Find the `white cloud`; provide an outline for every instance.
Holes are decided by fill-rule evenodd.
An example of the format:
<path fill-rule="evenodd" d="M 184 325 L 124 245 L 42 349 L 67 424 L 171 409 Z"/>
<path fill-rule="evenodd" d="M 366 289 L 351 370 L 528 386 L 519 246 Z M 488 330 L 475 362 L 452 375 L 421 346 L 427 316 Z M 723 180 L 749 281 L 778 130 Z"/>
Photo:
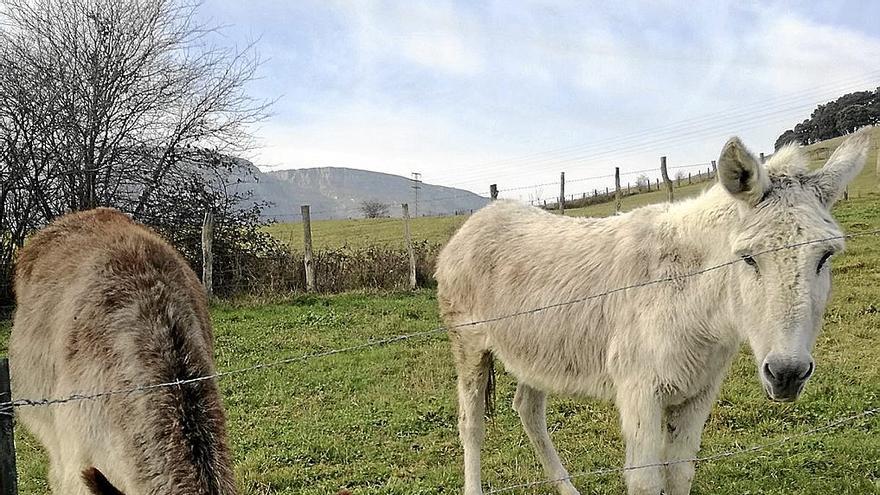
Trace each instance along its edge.
<path fill-rule="evenodd" d="M 479 42 L 481 38 L 476 20 L 454 6 L 452 2 L 444 1 L 430 2 L 426 1 L 385 4 L 373 1 L 353 2 L 343 1 L 334 5 L 353 22 L 359 51 L 367 64 L 374 64 L 389 56 L 396 56 L 414 64 L 452 74 L 471 75 L 479 73 L 484 67 L 483 53 Z"/>
<path fill-rule="evenodd" d="M 739 133 L 758 151 L 769 151 L 779 131 L 806 117 L 817 100 L 801 97 L 802 108 L 792 106 L 795 95 L 825 88 L 829 99 L 859 86 L 830 83 L 848 79 L 856 82 L 880 60 L 880 40 L 839 26 L 824 25 L 762 5 L 662 7 L 678 22 L 674 29 L 660 22 L 657 12 L 637 8 L 608 13 L 616 7 L 593 6 L 587 17 L 578 3 L 565 8 L 543 5 L 532 8 L 499 3 L 479 13 L 447 1 L 385 4 L 347 1 L 337 4 L 358 61 L 359 87 L 342 88 L 330 97 L 298 100 L 298 115 L 286 123 L 282 114 L 262 132 L 267 147 L 259 153 L 260 163 L 282 167 L 349 166 L 406 175 L 413 171 L 423 171 L 426 180 L 452 183 L 466 180 L 477 190 L 492 181 L 509 186 L 553 181 L 561 169 L 571 172 L 570 178 L 605 173 L 617 164 L 624 170 L 653 167 L 661 153 L 677 164 L 711 160 L 727 135 Z M 654 128 L 678 120 L 717 114 L 659 139 L 653 135 L 610 143 L 607 139 Z M 586 154 L 615 149 L 622 151 L 579 160 L 576 154 L 540 155 L 547 150 L 593 141 Z M 775 98 L 784 113 L 748 121 L 749 111 L 766 111 L 759 103 Z M 534 160 L 508 160 L 527 153 L 538 153 Z M 388 79 L 401 85 L 389 88 Z"/>
<path fill-rule="evenodd" d="M 341 166 L 361 168 L 407 176 L 414 171 L 423 171 L 426 181 L 451 180 L 450 176 L 443 174 L 453 164 L 486 162 L 497 152 L 491 145 L 477 146 L 446 121 L 414 111 L 393 111 L 364 103 L 336 108 L 302 125 L 267 125 L 261 133 L 266 144 L 257 154 L 257 163 L 267 168 L 297 168 L 327 166 Z"/>
<path fill-rule="evenodd" d="M 635 51 L 627 47 L 624 40 L 605 29 L 596 29 L 586 33 L 579 41 L 577 60 L 577 83 L 586 90 L 596 92 L 607 91 L 613 88 L 631 84 L 631 82 L 646 75 L 642 69 L 645 64 L 640 58 Z"/>
<path fill-rule="evenodd" d="M 857 80 L 867 72 L 875 70 L 880 59 L 880 39 L 835 26 L 823 25 L 789 14 L 769 15 L 745 47 L 743 57 L 754 57 L 755 62 L 768 67 L 756 77 L 779 93 L 789 93 L 811 88 L 828 81 L 846 79 Z"/>

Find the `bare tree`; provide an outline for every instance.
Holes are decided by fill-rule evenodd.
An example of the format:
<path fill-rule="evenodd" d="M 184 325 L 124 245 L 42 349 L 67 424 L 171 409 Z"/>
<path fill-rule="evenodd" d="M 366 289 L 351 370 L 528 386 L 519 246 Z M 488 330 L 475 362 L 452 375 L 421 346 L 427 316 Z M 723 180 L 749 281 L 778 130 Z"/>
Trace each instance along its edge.
<path fill-rule="evenodd" d="M 529 203 L 533 205 L 540 205 L 543 195 L 543 188 L 536 186 L 533 192 L 529 192 Z"/>
<path fill-rule="evenodd" d="M 675 179 L 678 184 L 681 184 L 682 181 L 687 178 L 687 174 L 683 169 L 682 171 L 681 169 L 677 171 L 675 175 Z"/>
<path fill-rule="evenodd" d="M 389 205 L 373 200 L 366 200 L 361 203 L 360 209 L 365 218 L 379 218 L 388 216 Z"/>
<path fill-rule="evenodd" d="M 636 183 L 637 187 L 640 192 L 649 189 L 650 185 L 650 178 L 645 174 L 640 174 L 636 179 Z"/>
<path fill-rule="evenodd" d="M 210 41 L 215 31 L 194 21 L 197 4 L 166 0 L 5 0 L 0 15 L 0 171 L 0 268 L 9 263 L 16 245 L 20 245 L 28 231 L 68 211 L 105 205 L 119 208 L 146 219 L 154 208 L 167 206 L 169 197 L 161 192 L 162 186 L 216 173 L 218 157 L 242 153 L 253 145 L 248 126 L 265 118 L 268 103 L 248 98 L 243 88 L 253 77 L 259 61 L 249 46 L 241 51 L 216 46 Z"/>

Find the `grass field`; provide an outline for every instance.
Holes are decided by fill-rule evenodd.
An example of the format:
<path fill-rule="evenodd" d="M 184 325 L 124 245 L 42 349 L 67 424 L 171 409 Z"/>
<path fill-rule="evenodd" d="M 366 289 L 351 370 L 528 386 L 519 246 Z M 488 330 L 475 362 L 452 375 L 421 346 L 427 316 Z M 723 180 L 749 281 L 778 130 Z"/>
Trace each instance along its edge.
<path fill-rule="evenodd" d="M 456 434 L 455 377 L 445 336 L 441 335 L 224 378 L 220 382 L 227 411 L 238 482 L 245 494 L 332 494 L 345 487 L 355 494 L 454 494 L 461 490 L 461 451 Z M 792 404 L 769 403 L 763 396 L 751 357 L 744 351 L 733 366 L 705 430 L 702 455 L 734 450 L 783 438 L 880 405 L 880 242 L 875 236 L 848 240 L 848 251 L 834 260 L 834 294 L 816 350 L 817 372 L 800 401 Z M 439 323 L 433 291 L 413 293 L 354 293 L 332 296 L 307 296 L 275 301 L 222 302 L 212 309 L 216 330 L 217 365 L 222 370 L 366 342 L 374 339 L 431 329 Z M 761 494 L 880 494 L 880 417 L 876 416 L 765 450 L 699 465 L 693 494 Z M 548 423 L 561 455 L 572 473 L 621 465 L 623 454 L 615 410 L 609 404 L 585 399 L 553 398 L 548 405 Z M 516 386 L 499 370 L 497 415 L 488 425 L 483 468 L 485 483 L 495 487 L 542 479 L 542 472 L 510 403 Z M 871 192 L 877 181 L 872 162 L 851 190 L 851 200 L 838 204 L 835 214 L 847 232 L 880 228 L 880 196 Z M 47 495 L 45 457 L 32 439 L 19 427 L 16 432 L 21 494 Z M 575 479 L 583 494 L 620 494 L 625 490 L 619 473 Z M 0 355 L 5 353 L 9 323 L 0 323 Z M 547 486 L 541 486 L 510 493 L 554 494 Z M 440 240 L 455 225 L 451 223 L 433 230 Z"/>
<path fill-rule="evenodd" d="M 355 248 L 375 245 L 404 246 L 404 227 L 402 219 L 396 218 L 377 218 L 379 219 L 323 220 L 311 222 L 314 249 L 336 248 L 346 246 Z M 468 217 L 463 215 L 457 216 L 433 217 L 419 217 L 411 220 L 411 232 L 414 240 L 425 240 L 432 243 L 442 243 L 449 239 Z M 302 251 L 303 241 L 302 223 L 277 223 L 267 226 L 266 230 L 295 250 Z"/>
<path fill-rule="evenodd" d="M 404 228 L 402 219 L 398 218 L 320 220 L 311 222 L 314 249 L 331 249 L 345 246 L 354 248 L 374 245 L 403 246 Z M 468 219 L 467 215 L 412 218 L 411 223 L 411 231 L 414 240 L 438 244 L 445 243 L 460 226 Z M 267 226 L 265 230 L 295 250 L 302 250 L 303 245 L 302 223 L 282 222 Z M 621 204 L 622 211 L 628 211 L 637 207 L 666 200 L 666 191 L 657 191 L 631 195 L 623 198 Z M 566 215 L 575 216 L 606 216 L 614 213 L 615 202 L 606 202 L 583 208 L 571 208 L 566 210 Z M 709 181 L 699 184 L 683 185 L 675 188 L 675 198 L 683 198 L 695 196 L 709 186 Z"/>
<path fill-rule="evenodd" d="M 374 245 L 403 246 L 403 224 L 401 219 L 395 218 L 373 219 L 320 220 L 312 222 L 313 245 L 316 249 L 344 247 L 358 247 Z M 445 243 L 457 229 L 467 220 L 467 215 L 439 217 L 421 217 L 412 220 L 411 226 L 413 238 L 431 243 Z M 880 143 L 880 127 L 874 131 L 874 137 L 866 166 L 862 175 L 850 185 L 850 195 L 855 198 L 872 193 L 879 192 L 877 171 L 878 147 Z M 266 230 L 295 250 L 302 250 L 303 240 L 302 225 L 298 223 L 278 223 L 268 226 Z M 661 187 L 661 191 L 654 191 L 628 196 L 622 199 L 621 208 L 625 211 L 666 200 L 666 192 Z M 844 139 L 836 138 L 807 147 L 814 168 L 822 165 L 830 152 Z M 615 205 L 613 201 L 565 211 L 567 216 L 606 216 L 614 213 Z M 674 191 L 675 199 L 681 199 L 698 195 L 715 181 L 689 185 L 675 186 Z"/>

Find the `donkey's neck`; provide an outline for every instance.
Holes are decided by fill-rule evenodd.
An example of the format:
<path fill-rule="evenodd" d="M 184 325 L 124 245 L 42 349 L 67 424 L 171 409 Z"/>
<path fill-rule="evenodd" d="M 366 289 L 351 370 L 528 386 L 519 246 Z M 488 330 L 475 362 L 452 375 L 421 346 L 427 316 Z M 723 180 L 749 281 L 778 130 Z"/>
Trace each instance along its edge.
<path fill-rule="evenodd" d="M 742 221 L 738 202 L 716 185 L 698 197 L 674 203 L 668 206 L 658 220 L 669 228 L 675 237 L 675 243 L 683 249 L 690 250 L 700 253 L 700 265 L 686 271 L 695 271 L 704 270 L 734 260 L 734 254 L 730 244 L 733 232 Z M 717 299 L 714 303 L 705 305 L 706 317 L 716 323 L 714 330 L 719 339 L 733 341 L 741 341 L 742 337 L 739 333 L 738 316 L 730 309 L 739 305 L 725 303 L 734 300 L 737 296 L 736 291 L 730 292 L 733 286 L 731 277 L 735 276 L 734 267 L 729 266 L 709 271 L 690 279 L 692 290 L 700 292 L 700 297 L 706 297 L 707 282 L 715 290 L 711 291 Z"/>
<path fill-rule="evenodd" d="M 706 267 L 732 259 L 732 253 L 730 242 L 732 228 L 741 222 L 737 202 L 717 185 L 697 197 L 671 204 L 662 216 L 662 221 L 667 225 L 673 225 L 677 240 L 683 245 L 698 249 L 702 254 Z"/>

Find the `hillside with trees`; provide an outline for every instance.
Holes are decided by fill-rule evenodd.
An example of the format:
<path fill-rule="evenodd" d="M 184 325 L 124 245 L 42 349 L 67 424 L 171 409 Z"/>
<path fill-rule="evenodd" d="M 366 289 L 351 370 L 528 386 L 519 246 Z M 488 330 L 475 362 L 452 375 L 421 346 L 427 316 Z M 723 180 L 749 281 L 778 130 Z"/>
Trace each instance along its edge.
<path fill-rule="evenodd" d="M 846 94 L 831 102 L 820 105 L 814 110 L 809 118 L 798 124 L 792 129 L 787 130 L 777 138 L 775 145 L 776 150 L 786 144 L 793 142 L 806 145 L 841 136 L 850 133 L 859 128 L 868 125 L 873 125 L 880 122 L 880 87 L 872 91 L 862 91 Z"/>

